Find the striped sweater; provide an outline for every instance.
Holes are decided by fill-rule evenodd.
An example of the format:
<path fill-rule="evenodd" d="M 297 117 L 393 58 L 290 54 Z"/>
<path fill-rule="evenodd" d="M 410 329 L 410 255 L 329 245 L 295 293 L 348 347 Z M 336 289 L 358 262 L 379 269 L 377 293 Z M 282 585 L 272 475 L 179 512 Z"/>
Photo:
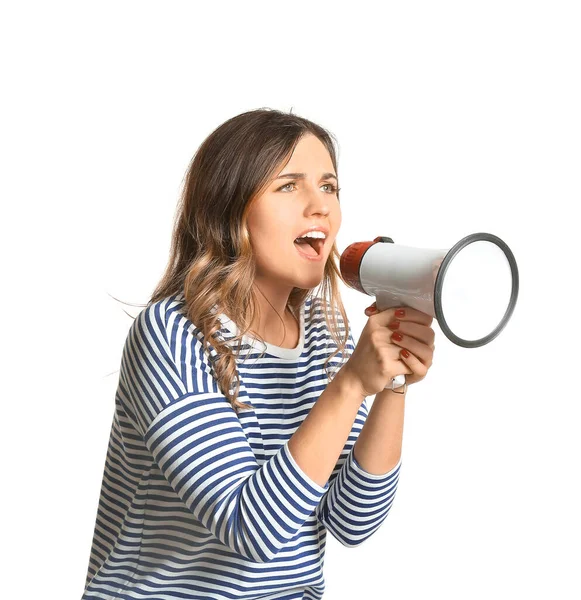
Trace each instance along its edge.
<path fill-rule="evenodd" d="M 323 363 L 336 347 L 325 324 L 320 297 L 309 298 L 300 309 L 300 339 L 297 348 L 289 349 L 266 343 L 266 354 L 259 358 L 264 347 L 259 341 L 245 335 L 237 367 L 241 401 L 254 406 L 236 413 L 218 387 L 211 368 L 216 349 L 203 349 L 201 331 L 185 315 L 183 293 L 150 304 L 139 313 L 131 326 L 123 349 L 118 386 L 83 599 L 233 599 L 290 600 L 322 598 L 325 587 L 323 571 L 327 530 L 345 547 L 356 547 L 378 530 L 390 510 L 397 487 L 401 460 L 388 474 L 368 474 L 355 460 L 353 446 L 369 412 L 364 398 L 350 434 L 327 484 L 320 486 L 300 468 L 289 451 L 288 442 L 327 385 Z M 239 332 L 235 324 L 222 314 L 220 334 L 227 341 Z M 354 350 L 353 334 L 349 334 L 347 356 Z M 339 352 L 329 364 L 338 368 L 342 356 Z M 341 315 L 336 312 L 343 332 Z"/>

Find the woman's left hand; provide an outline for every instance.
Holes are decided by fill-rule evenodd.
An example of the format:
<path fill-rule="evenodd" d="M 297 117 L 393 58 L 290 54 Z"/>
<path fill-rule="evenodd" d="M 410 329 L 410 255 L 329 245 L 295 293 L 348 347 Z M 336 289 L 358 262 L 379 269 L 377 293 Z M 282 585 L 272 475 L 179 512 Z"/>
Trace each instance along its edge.
<path fill-rule="evenodd" d="M 433 319 L 430 315 L 409 307 L 401 307 L 405 312 L 405 316 L 399 316 L 392 320 L 388 326 L 393 332 L 391 339 L 391 343 L 402 347 L 400 358 L 413 373 L 404 375 L 408 386 L 424 379 L 433 362 L 435 333 L 431 326 Z M 373 309 L 377 312 L 376 301 L 364 311 L 367 316 L 374 314 Z M 399 332 L 401 339 L 396 339 Z M 405 356 L 406 349 L 410 355 Z"/>

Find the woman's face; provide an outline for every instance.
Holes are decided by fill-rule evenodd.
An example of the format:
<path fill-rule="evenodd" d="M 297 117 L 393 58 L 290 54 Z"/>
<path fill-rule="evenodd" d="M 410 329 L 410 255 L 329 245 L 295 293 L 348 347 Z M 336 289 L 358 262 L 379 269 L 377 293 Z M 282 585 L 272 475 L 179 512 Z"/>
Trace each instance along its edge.
<path fill-rule="evenodd" d="M 307 134 L 297 144 L 289 161 L 280 168 L 263 193 L 255 199 L 248 216 L 248 228 L 256 262 L 257 282 L 288 295 L 293 287 L 308 289 L 318 286 L 323 278 L 325 264 L 341 224 L 341 211 L 336 191 L 338 183 L 331 158 L 325 146 L 315 135 Z M 316 261 L 310 260 L 299 253 L 306 247 L 295 244 L 294 240 L 305 230 L 318 224 L 328 231 L 320 252 L 322 259 Z"/>

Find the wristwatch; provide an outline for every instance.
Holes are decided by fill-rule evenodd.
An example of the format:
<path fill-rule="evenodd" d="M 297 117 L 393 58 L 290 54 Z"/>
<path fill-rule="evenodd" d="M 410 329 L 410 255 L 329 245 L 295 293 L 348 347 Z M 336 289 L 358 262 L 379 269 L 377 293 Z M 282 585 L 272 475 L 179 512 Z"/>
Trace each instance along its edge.
<path fill-rule="evenodd" d="M 401 375 L 398 375 L 392 379 L 392 381 L 383 389 L 388 389 L 393 391 L 399 394 L 404 394 L 407 389 L 407 384 L 405 374 Z M 401 391 L 397 391 L 401 388 L 404 389 Z"/>

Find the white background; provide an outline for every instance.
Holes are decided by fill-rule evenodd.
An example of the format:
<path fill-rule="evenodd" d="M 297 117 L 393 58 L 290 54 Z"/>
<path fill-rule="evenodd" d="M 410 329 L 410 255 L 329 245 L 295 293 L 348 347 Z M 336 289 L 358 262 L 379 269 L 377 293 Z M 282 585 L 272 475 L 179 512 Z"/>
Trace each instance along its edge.
<path fill-rule="evenodd" d="M 401 478 L 393 508 L 381 528 L 357 549 L 346 549 L 329 534 L 325 561 L 326 599 L 581 598 L 579 539 L 581 535 L 579 367 L 579 202 L 581 198 L 581 18 L 577 2 L 480 2 L 290 2 L 170 2 L 17 3 L 2 8 L 0 22 L 3 92 L 1 97 L 3 321 L 3 355 L 2 594 L 8 598 L 80 598 L 84 584 L 111 421 L 122 346 L 132 319 L 141 310 L 113 300 L 144 305 L 166 266 L 175 206 L 188 162 L 203 139 L 224 120 L 261 106 L 290 111 L 318 122 L 338 136 L 343 225 L 336 242 L 341 252 L 351 243 L 385 235 L 404 245 L 446 249 L 471 232 L 492 232 L 511 246 L 520 270 L 520 294 L 513 317 L 498 338 L 481 349 L 461 349 L 447 340 L 437 325 L 435 362 L 426 379 L 408 389 Z M 343 285 L 343 298 L 357 340 L 366 320 L 363 310 L 374 300 Z"/>

